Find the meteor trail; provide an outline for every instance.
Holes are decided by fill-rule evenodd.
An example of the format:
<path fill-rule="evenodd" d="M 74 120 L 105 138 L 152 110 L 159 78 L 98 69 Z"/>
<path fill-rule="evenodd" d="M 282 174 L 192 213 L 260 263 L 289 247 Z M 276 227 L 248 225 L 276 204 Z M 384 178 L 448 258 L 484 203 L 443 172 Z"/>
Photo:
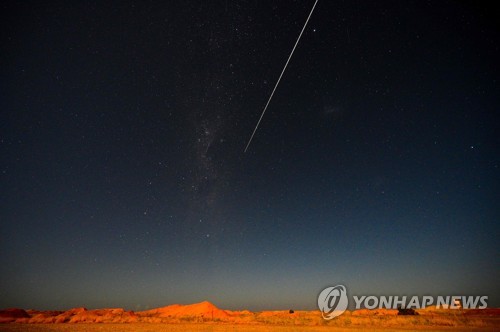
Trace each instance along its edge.
<path fill-rule="evenodd" d="M 316 0 L 310 12 L 302 29 L 292 50 L 280 75 L 268 100 L 261 115 L 253 132 L 245 148 L 244 152 L 245 154 L 256 132 L 263 117 L 272 98 L 277 88 L 291 58 L 295 50 L 304 31 L 313 12 L 315 8 L 318 1 L 319 0 Z"/>

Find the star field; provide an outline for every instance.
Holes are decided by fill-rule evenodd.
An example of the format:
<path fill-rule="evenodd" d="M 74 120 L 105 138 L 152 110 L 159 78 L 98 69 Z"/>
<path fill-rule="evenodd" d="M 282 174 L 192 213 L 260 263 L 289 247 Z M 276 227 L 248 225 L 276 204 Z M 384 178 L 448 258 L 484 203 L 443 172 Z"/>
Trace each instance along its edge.
<path fill-rule="evenodd" d="M 319 1 L 248 151 L 243 151 L 314 1 L 247 2 L 243 1 L 191 1 L 175 3 L 86 1 L 77 3 L 2 3 L 2 44 L 0 116 L 0 306 L 45 309 L 120 307 L 135 310 L 208 300 L 224 309 L 315 309 L 318 292 L 327 286 L 343 283 L 352 294 L 421 295 L 465 294 L 489 296 L 488 306 L 500 306 L 498 255 L 499 139 L 499 41 L 498 14 L 485 4 L 476 5 L 466 2 Z"/>

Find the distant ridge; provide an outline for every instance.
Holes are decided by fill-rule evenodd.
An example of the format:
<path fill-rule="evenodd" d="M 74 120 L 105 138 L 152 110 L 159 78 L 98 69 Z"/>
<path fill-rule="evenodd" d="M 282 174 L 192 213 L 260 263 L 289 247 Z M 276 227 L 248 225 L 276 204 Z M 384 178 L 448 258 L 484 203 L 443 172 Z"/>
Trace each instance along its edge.
<path fill-rule="evenodd" d="M 414 329 L 418 326 L 424 328 L 441 326 L 447 328 L 451 326 L 463 328 L 489 327 L 497 328 L 500 317 L 500 309 L 495 308 L 454 310 L 448 309 L 437 310 L 432 307 L 416 310 L 419 315 L 411 316 L 411 320 L 406 320 L 397 315 L 397 311 L 383 309 L 371 310 L 363 309 L 352 311 L 347 310 L 341 316 L 329 321 L 324 320 L 319 310 L 307 311 L 289 310 L 253 312 L 247 310 L 239 311 L 222 310 L 207 300 L 203 302 L 185 305 L 175 304 L 149 310 L 135 312 L 119 308 L 88 309 L 84 308 L 75 308 L 64 311 L 44 311 L 16 309 L 16 308 L 0 310 L 0 323 L 29 324 L 88 323 L 119 323 L 184 324 L 188 323 L 229 324 L 304 326 L 322 326 L 326 325 L 334 327 L 370 327 L 399 328 L 403 325 Z M 17 332 L 20 327 L 14 327 Z"/>
<path fill-rule="evenodd" d="M 186 305 L 182 305 L 176 304 L 154 309 L 140 312 L 136 313 L 141 316 L 158 317 L 164 318 L 169 317 L 188 317 L 192 316 L 205 318 L 210 319 L 224 319 L 231 316 L 224 310 L 220 309 L 210 302 L 208 301 L 203 301 L 203 302 L 192 304 Z"/>

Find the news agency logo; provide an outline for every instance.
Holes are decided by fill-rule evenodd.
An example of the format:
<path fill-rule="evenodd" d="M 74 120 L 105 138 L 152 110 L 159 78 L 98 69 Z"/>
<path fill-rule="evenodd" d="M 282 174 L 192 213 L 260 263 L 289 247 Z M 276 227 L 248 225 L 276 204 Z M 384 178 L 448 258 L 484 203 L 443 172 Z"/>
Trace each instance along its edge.
<path fill-rule="evenodd" d="M 341 285 L 337 285 L 335 286 L 326 288 L 319 294 L 318 299 L 318 306 L 322 313 L 322 315 L 325 320 L 329 320 L 334 318 L 340 315 L 347 309 L 348 303 L 347 292 L 345 286 Z"/>
<path fill-rule="evenodd" d="M 394 295 L 387 296 L 383 295 L 379 296 L 367 295 L 357 296 L 353 296 L 355 310 L 363 309 L 367 309 L 371 310 L 376 309 L 396 309 L 400 311 L 408 309 L 423 309 L 433 305 L 437 310 L 442 309 L 483 309 L 487 308 L 488 296 L 452 296 L 448 295 L 428 296 L 392 296 Z M 344 313 L 348 305 L 348 299 L 345 285 L 337 285 L 332 287 L 328 287 L 321 291 L 318 297 L 318 306 L 325 320 L 330 320 Z"/>

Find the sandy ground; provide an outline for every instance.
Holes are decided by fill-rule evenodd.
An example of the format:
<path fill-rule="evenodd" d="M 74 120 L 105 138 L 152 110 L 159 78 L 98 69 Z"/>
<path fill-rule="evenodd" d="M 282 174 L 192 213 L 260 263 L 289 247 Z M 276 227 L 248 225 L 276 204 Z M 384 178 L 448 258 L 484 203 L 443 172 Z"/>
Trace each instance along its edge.
<path fill-rule="evenodd" d="M 467 328 L 467 329 L 447 327 L 435 328 L 419 328 L 421 329 L 410 328 L 404 329 L 359 327 L 345 328 L 322 326 L 324 327 L 292 326 L 248 326 L 225 324 L 216 325 L 200 324 L 0 324 L 0 331 L 11 332 L 84 332 L 93 332 L 101 331 L 106 332 L 117 331 L 130 332 L 134 331 L 141 332 L 165 332 L 170 331 L 174 332 L 189 331 L 230 332 L 228 331 L 241 332 L 282 332 L 289 331 L 293 332 L 304 331 L 309 332 L 316 331 L 320 332 L 325 331 L 341 332 L 346 331 L 439 331 L 499 331 L 495 328 Z"/>

